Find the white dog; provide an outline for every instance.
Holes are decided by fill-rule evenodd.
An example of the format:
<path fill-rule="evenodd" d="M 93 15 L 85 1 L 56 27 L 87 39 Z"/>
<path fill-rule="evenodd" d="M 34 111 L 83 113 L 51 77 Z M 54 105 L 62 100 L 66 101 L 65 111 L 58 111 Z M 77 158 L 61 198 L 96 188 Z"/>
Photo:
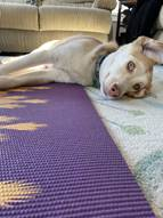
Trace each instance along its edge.
<path fill-rule="evenodd" d="M 6 62 L 4 60 L 0 66 L 0 89 L 3 90 L 26 85 L 34 85 L 55 82 L 76 83 L 85 86 L 91 86 L 94 82 L 99 85 L 99 87 L 103 95 L 112 98 L 120 98 L 126 94 L 132 97 L 142 97 L 149 93 L 151 88 L 153 65 L 157 63 L 163 63 L 163 43 L 157 41 L 146 37 L 140 37 L 132 43 L 123 46 L 118 48 L 117 44 L 112 42 L 108 43 L 103 43 L 89 36 L 74 36 L 58 43 L 51 41 L 43 45 L 29 54 L 20 57 L 14 58 Z"/>

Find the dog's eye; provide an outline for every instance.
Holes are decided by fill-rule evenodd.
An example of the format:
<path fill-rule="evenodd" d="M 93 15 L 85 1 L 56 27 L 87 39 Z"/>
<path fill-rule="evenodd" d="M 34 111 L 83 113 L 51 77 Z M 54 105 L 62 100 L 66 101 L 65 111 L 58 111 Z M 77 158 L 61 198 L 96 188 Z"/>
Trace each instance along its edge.
<path fill-rule="evenodd" d="M 127 64 L 127 69 L 129 72 L 133 72 L 133 71 L 136 67 L 135 63 L 133 61 L 129 61 Z"/>
<path fill-rule="evenodd" d="M 136 91 L 138 91 L 142 88 L 142 84 L 138 83 L 137 83 L 133 85 L 133 89 Z"/>

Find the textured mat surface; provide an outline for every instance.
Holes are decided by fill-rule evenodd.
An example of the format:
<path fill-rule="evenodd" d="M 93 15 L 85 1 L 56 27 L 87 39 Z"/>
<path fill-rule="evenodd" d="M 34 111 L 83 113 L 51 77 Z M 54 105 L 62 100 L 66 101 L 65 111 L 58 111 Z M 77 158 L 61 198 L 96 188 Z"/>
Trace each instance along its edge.
<path fill-rule="evenodd" d="M 58 84 L 52 86 L 15 90 L 9 93 L 1 93 L 0 100 L 0 138 L 1 142 L 0 149 L 0 217 L 25 218 L 33 217 L 80 218 L 78 217 L 107 218 L 150 218 L 155 217 L 123 159 L 103 125 L 85 93 L 81 87 Z"/>

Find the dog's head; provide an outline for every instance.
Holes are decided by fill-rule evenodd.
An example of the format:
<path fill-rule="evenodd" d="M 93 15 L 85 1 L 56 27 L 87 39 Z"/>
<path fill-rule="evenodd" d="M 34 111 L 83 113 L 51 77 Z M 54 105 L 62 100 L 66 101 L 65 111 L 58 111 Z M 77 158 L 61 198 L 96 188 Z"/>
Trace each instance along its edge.
<path fill-rule="evenodd" d="M 136 98 L 143 97 L 150 92 L 151 88 L 153 68 L 154 64 L 159 63 L 163 63 L 163 43 L 157 41 L 146 37 L 139 37 L 138 39 L 131 43 L 121 47 L 116 51 L 108 55 L 104 60 L 101 65 L 100 70 L 100 84 L 102 93 L 106 96 L 113 98 L 120 98 L 125 95 Z"/>

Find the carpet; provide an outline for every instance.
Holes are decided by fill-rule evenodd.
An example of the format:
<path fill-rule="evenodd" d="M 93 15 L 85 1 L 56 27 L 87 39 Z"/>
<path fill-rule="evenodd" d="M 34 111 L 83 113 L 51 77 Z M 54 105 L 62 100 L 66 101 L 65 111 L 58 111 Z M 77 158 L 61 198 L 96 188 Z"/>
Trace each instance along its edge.
<path fill-rule="evenodd" d="M 0 197 L 0 217 L 25 218 L 39 217 L 46 218 L 119 218 L 151 218 L 155 217 L 138 185 L 131 173 L 119 151 L 112 140 L 82 87 L 74 85 L 54 84 L 45 86 L 38 86 L 30 88 L 22 88 L 0 93 Z"/>
<path fill-rule="evenodd" d="M 152 94 L 140 99 L 124 98 L 120 100 L 116 101 L 105 99 L 102 97 L 99 90 L 92 88 L 86 88 L 87 92 L 101 119 L 104 123 L 108 131 L 111 135 L 124 158 L 141 188 L 154 211 L 157 217 L 163 218 L 163 142 L 163 124 L 162 120 L 163 114 L 163 65 L 156 65 L 154 68 L 153 80 L 151 93 Z"/>

